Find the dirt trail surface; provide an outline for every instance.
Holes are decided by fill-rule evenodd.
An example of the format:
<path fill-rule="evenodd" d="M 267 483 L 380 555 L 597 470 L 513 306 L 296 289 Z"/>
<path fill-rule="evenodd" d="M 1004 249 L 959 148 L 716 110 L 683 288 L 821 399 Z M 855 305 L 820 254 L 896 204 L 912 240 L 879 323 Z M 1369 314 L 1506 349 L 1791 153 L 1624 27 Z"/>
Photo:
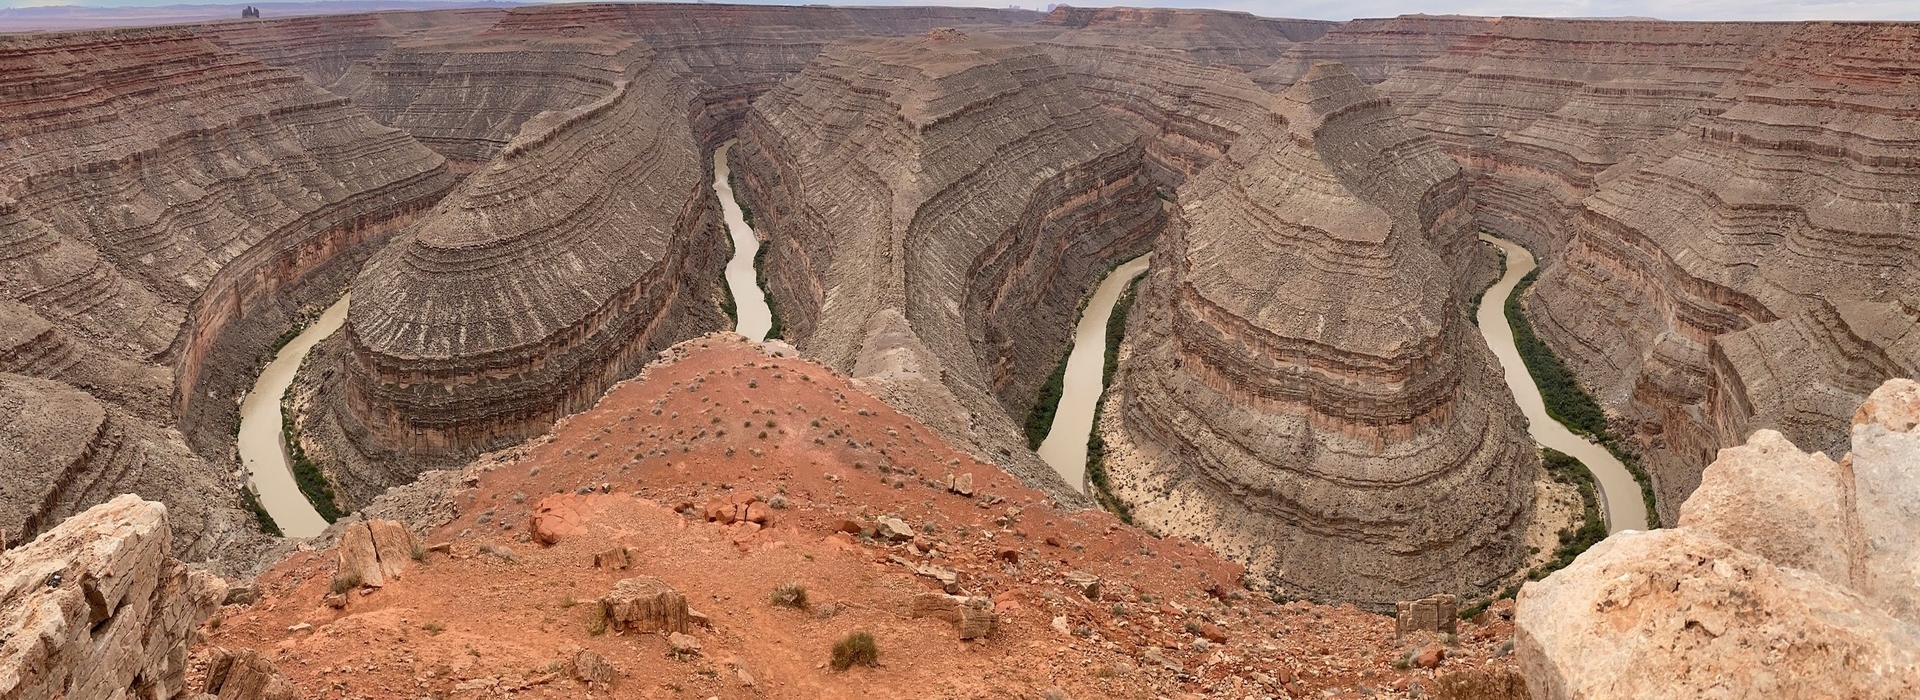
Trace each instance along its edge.
<path fill-rule="evenodd" d="M 1516 243 L 1483 234 L 1480 238 L 1499 247 L 1506 254 L 1507 268 L 1504 276 L 1485 293 L 1477 313 L 1478 326 L 1489 347 L 1500 360 L 1508 387 L 1529 422 L 1529 433 L 1537 443 L 1575 457 L 1595 474 L 1609 533 L 1625 530 L 1645 530 L 1647 523 L 1646 503 L 1639 496 L 1639 486 L 1623 464 L 1603 447 L 1576 434 L 1547 414 L 1542 396 L 1517 351 L 1512 330 L 1504 313 L 1505 303 L 1522 277 L 1535 269 L 1535 260 L 1531 253 Z"/>
<path fill-rule="evenodd" d="M 201 673 L 214 647 L 259 649 L 312 698 L 584 697 L 587 688 L 569 677 L 565 663 L 588 649 L 610 663 L 616 680 L 594 698 L 1034 697 L 1057 686 L 1076 698 L 1217 696 L 1338 697 L 1405 697 L 1413 684 L 1433 690 L 1435 674 L 1487 664 L 1512 627 L 1496 614 L 1486 626 L 1466 624 L 1438 670 L 1394 670 L 1394 661 L 1436 637 L 1393 640 L 1393 619 L 1346 607 L 1276 604 L 1239 588 L 1240 568 L 1189 542 L 1151 538 L 1099 511 L 1059 512 L 1039 493 L 939 442 L 930 432 L 816 363 L 769 354 L 729 333 L 683 343 L 636 380 L 616 386 L 594 409 L 559 422 L 553 434 L 473 463 L 453 495 L 460 515 L 420 539 L 438 547 L 383 584 L 327 602 L 335 552 L 299 552 L 262 575 L 258 604 L 228 607 L 196 652 L 195 673 Z M 689 628 L 701 650 L 677 656 L 661 634 L 593 633 L 601 596 L 636 575 L 654 577 L 679 591 L 711 624 Z M 990 598 L 998 625 L 983 639 L 963 642 L 950 622 L 910 616 L 914 597 L 941 591 L 940 575 L 952 576 L 962 594 Z M 879 646 L 879 667 L 837 672 L 826 666 L 834 642 L 854 631 L 870 631 Z M 788 580 L 805 586 L 809 603 L 805 611 L 773 606 L 769 593 Z M 625 546 L 631 569 L 595 568 L 595 557 Z M 742 515 L 767 523 L 709 521 L 756 497 Z M 898 517 L 910 530 L 888 538 L 881 516 Z M 530 539 L 530 518 L 539 514 L 539 534 L 549 547 Z"/>
<path fill-rule="evenodd" d="M 321 316 L 277 352 L 273 359 L 261 372 L 241 406 L 241 423 L 237 439 L 239 452 L 262 505 L 288 537 L 311 537 L 321 533 L 328 526 L 297 486 L 283 441 L 282 408 L 281 399 L 309 351 L 321 341 L 332 335 L 344 322 L 351 301 L 348 294 L 324 311 Z"/>

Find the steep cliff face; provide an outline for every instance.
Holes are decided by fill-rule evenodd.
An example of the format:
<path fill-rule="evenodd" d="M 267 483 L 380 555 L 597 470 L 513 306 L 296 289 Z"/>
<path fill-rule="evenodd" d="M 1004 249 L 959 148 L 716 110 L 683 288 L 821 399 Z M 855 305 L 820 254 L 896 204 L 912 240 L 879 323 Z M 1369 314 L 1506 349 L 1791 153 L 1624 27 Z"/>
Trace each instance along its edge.
<path fill-rule="evenodd" d="M 573 110 L 612 93 L 616 82 L 626 78 L 628 66 L 645 53 L 645 44 L 631 35 L 599 33 L 577 36 L 531 31 L 490 31 L 468 37 L 399 42 L 375 58 L 354 64 L 333 86 L 334 91 L 351 98 L 356 106 L 378 122 L 406 131 L 421 143 L 446 157 L 457 171 L 464 173 L 487 163 L 520 132 L 526 121 L 543 112 Z M 660 117 L 671 118 L 684 108 L 668 104 Z"/>
<path fill-rule="evenodd" d="M 202 524 L 199 513 L 235 515 L 239 496 L 220 468 L 188 453 L 165 428 L 177 425 L 205 459 L 224 464 L 230 451 L 229 427 L 255 358 L 286 328 L 300 306 L 337 293 L 337 285 L 401 223 L 436 200 L 452 184 L 442 159 L 398 131 L 382 127 L 290 72 L 270 67 L 177 29 L 90 32 L 13 37 L 0 44 L 0 299 L 0 316 L 8 328 L 0 342 L 0 369 L 69 383 L 106 403 L 111 428 L 94 440 L 97 463 L 77 466 L 36 465 L 34 469 L 79 469 L 89 482 L 61 484 L 57 509 L 33 497 L 7 506 L 44 513 L 69 513 L 139 484 L 156 485 L 181 510 L 182 546 L 204 552 L 227 527 Z"/>
<path fill-rule="evenodd" d="M 1271 65 L 1248 71 L 1252 80 L 1265 89 L 1279 91 L 1293 84 L 1317 62 L 1330 60 L 1342 63 L 1366 83 L 1380 83 L 1400 69 L 1439 57 L 1453 46 L 1474 35 L 1490 31 L 1501 21 L 1494 17 L 1404 15 L 1399 17 L 1354 19 L 1331 28 L 1322 36 L 1311 41 L 1292 45 Z"/>
<path fill-rule="evenodd" d="M 66 521 L 27 545 L 0 554 L 0 640 L 0 698 L 154 698 L 164 700 L 186 697 L 187 652 L 197 627 L 218 607 L 227 590 L 220 578 L 188 569 L 170 555 L 167 507 L 125 494 Z"/>
<path fill-rule="evenodd" d="M 1714 96 L 1725 106 L 1691 117 L 1682 128 L 1602 175 L 1603 185 L 1568 218 L 1562 263 L 1549 268 L 1528 303 L 1543 334 L 1642 438 L 1667 519 L 1673 516 L 1715 451 L 1760 428 L 1777 429 L 1799 444 L 1836 453 L 1844 449 L 1850 408 L 1884 379 L 1920 372 L 1920 292 L 1920 190 L 1920 160 L 1911 155 L 1920 141 L 1920 82 L 1905 65 L 1920 30 L 1912 25 L 1799 25 Z"/>
<path fill-rule="evenodd" d="M 346 434 L 373 450 L 426 458 L 468 455 L 539 434 L 558 417 L 588 407 L 610 384 L 634 372 L 662 346 L 724 323 L 709 291 L 723 245 L 714 233 L 704 157 L 688 123 L 691 93 L 640 45 L 621 51 L 622 75 L 598 100 L 567 111 L 547 111 L 523 124 L 516 138 L 403 238 L 371 260 L 357 280 L 344 340 L 352 350 L 334 411 Z M 342 476 L 350 502 L 358 505 L 392 485 L 408 482 L 426 462 L 399 458 Z M 687 285 L 701 285 L 699 295 L 682 295 Z"/>
<path fill-rule="evenodd" d="M 1776 431 L 1758 430 L 1744 445 L 1722 450 L 1682 509 L 1678 528 L 1614 535 L 1581 556 L 1574 565 L 1521 590 L 1517 612 L 1517 652 L 1535 698 L 1603 700 L 1654 697 L 1911 697 L 1920 692 L 1920 552 L 1920 470 L 1920 385 L 1904 379 L 1888 382 L 1873 392 L 1851 420 L 1853 451 L 1836 462 L 1820 452 L 1806 454 Z"/>
<path fill-rule="evenodd" d="M 995 38 L 936 32 L 927 38 L 847 41 L 831 45 L 799 75 L 754 103 L 740 152 L 755 217 L 770 239 L 767 280 L 786 327 L 803 351 L 836 368 L 873 379 L 956 442 L 987 453 L 1028 480 L 1070 493 L 1027 449 L 1008 411 L 1020 416 L 1064 348 L 1078 300 L 1107 265 L 1146 248 L 1162 220 L 1162 210 L 1141 170 L 1141 146 L 1132 130 L 1076 92 L 1071 79 L 1037 46 Z"/>
<path fill-rule="evenodd" d="M 1489 354 L 1465 321 L 1461 299 L 1471 267 L 1472 208 L 1460 169 L 1429 139 L 1400 124 L 1387 102 L 1338 64 L 1319 64 L 1277 100 L 1269 126 L 1242 139 L 1228 154 L 1181 189 L 1182 214 L 1156 247 L 1148 282 L 1128 327 L 1132 352 L 1116 385 L 1125 394 L 1123 434 L 1107 435 L 1114 488 L 1141 523 L 1170 534 L 1199 536 L 1284 593 L 1381 607 L 1436 592 L 1475 593 L 1514 570 L 1526 554 L 1519 532 L 1528 520 L 1536 459 Z"/>

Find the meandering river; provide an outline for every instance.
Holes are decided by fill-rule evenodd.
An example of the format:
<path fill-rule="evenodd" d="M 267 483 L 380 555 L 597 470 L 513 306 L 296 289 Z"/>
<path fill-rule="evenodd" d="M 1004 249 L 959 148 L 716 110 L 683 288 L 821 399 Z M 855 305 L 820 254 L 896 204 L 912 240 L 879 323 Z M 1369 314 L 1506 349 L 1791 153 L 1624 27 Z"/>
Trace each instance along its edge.
<path fill-rule="evenodd" d="M 1045 439 L 1038 450 L 1038 455 L 1069 484 L 1085 493 L 1087 449 L 1094 422 L 1096 408 L 1104 390 L 1104 374 L 1107 326 L 1115 304 L 1131 282 L 1148 269 L 1149 255 L 1142 255 L 1117 266 L 1100 284 L 1084 310 L 1075 330 L 1073 345 L 1067 361 L 1062 395 Z"/>
<path fill-rule="evenodd" d="M 1505 303 L 1521 279 L 1536 267 L 1536 260 L 1525 248 L 1507 240 L 1483 234 L 1480 238 L 1498 247 L 1506 254 L 1507 268 L 1504 276 L 1485 293 L 1477 313 L 1477 321 L 1482 335 L 1501 363 L 1507 385 L 1529 422 L 1529 432 L 1536 442 L 1574 457 L 1587 466 L 1596 477 L 1602 509 L 1610 533 L 1626 530 L 1645 530 L 1647 525 L 1647 514 L 1638 483 L 1622 463 L 1603 447 L 1573 432 L 1547 414 L 1542 396 L 1520 356 L 1504 311 Z"/>
<path fill-rule="evenodd" d="M 756 233 L 746 222 L 729 180 L 730 172 L 728 154 L 735 142 L 729 140 L 714 153 L 714 190 L 721 204 L 726 225 L 733 244 L 733 255 L 725 269 L 725 276 L 735 304 L 737 320 L 735 331 L 753 341 L 764 341 L 771 327 L 771 313 L 763 290 L 759 287 L 755 260 L 760 244 Z"/>
<path fill-rule="evenodd" d="M 264 368 L 242 403 L 238 447 L 243 464 L 262 505 L 287 537 L 310 537 L 320 534 L 328 525 L 297 487 L 283 440 L 281 399 L 305 357 L 313 347 L 336 331 L 344 323 L 349 306 L 350 293 L 332 305 L 315 321 L 279 350 L 271 362 Z"/>

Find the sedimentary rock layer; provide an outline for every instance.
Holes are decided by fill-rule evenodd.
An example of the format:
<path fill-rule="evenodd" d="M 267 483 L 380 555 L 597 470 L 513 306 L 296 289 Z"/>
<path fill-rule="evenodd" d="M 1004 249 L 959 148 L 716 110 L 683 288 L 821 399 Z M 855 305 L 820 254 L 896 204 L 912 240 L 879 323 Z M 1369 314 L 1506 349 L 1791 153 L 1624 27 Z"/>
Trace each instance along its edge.
<path fill-rule="evenodd" d="M 1009 413 L 1021 416 L 1064 349 L 1078 300 L 1106 266 L 1145 249 L 1163 219 L 1162 209 L 1141 169 L 1141 146 L 1135 132 L 1078 93 L 1070 77 L 1036 45 L 954 32 L 935 32 L 924 38 L 846 41 L 831 45 L 800 74 L 754 103 L 739 152 L 756 223 L 768 235 L 767 282 L 790 337 L 810 356 L 865 378 L 954 439 L 1063 495 L 1071 493 L 1026 448 Z"/>
<path fill-rule="evenodd" d="M 1439 57 L 1449 48 L 1467 38 L 1493 29 L 1500 20 L 1494 18 L 1459 16 L 1405 15 L 1393 18 L 1355 19 L 1331 28 L 1320 38 L 1290 46 L 1272 65 L 1248 72 L 1254 82 L 1269 90 L 1283 90 L 1304 75 L 1315 62 L 1330 60 L 1340 62 L 1366 83 L 1380 83 L 1400 69 Z"/>
<path fill-rule="evenodd" d="M 464 172 L 489 162 L 516 135 L 527 120 L 543 112 L 573 110 L 609 95 L 635 59 L 647 60 L 644 42 L 630 35 L 602 33 L 571 37 L 556 33 L 500 31 L 447 40 L 434 39 L 399 43 L 373 59 L 354 64 L 333 87 L 376 121 L 400 129 L 447 158 L 457 170 Z M 673 117 L 685 108 L 663 104 L 662 117 Z"/>
<path fill-rule="evenodd" d="M 1672 519 L 1714 451 L 1761 427 L 1780 430 L 1797 443 L 1834 453 L 1846 448 L 1849 408 L 1886 378 L 1920 372 L 1920 205 L 1920 126 L 1920 82 L 1908 65 L 1920 28 L 1912 25 L 1798 24 L 1711 97 L 1720 106 L 1689 117 L 1676 131 L 1602 174 L 1597 192 L 1581 201 L 1562 226 L 1564 251 L 1528 300 L 1538 328 L 1646 445 L 1664 517 Z"/>
<path fill-rule="evenodd" d="M 503 10 L 474 8 L 417 12 L 393 12 L 295 17 L 241 22 L 218 22 L 192 27 L 193 32 L 223 47 L 244 53 L 269 65 L 289 69 L 321 87 L 330 87 L 356 63 L 373 59 L 398 42 L 436 37 L 451 37 L 479 32 L 495 23 L 504 14 Z"/>
<path fill-rule="evenodd" d="M 1681 510 L 1678 528 L 1614 535 L 1582 555 L 1573 565 L 1523 589 L 1517 602 L 1517 651 L 1534 698 L 1603 700 L 1652 697 L 1911 697 L 1920 691 L 1920 567 L 1920 471 L 1920 384 L 1894 379 L 1874 391 L 1852 420 L 1853 451 L 1836 462 L 1822 453 L 1806 454 L 1776 431 L 1759 430 L 1742 446 L 1722 450 Z"/>
<path fill-rule="evenodd" d="M 337 292 L 332 288 L 407 217 L 427 207 L 452 184 L 442 159 L 399 132 L 380 126 L 298 76 L 212 44 L 183 29 L 105 31 L 13 37 L 0 43 L 0 300 L 0 317 L 9 327 L 0 343 L 0 370 L 30 374 L 81 388 L 107 417 L 85 465 L 37 464 L 29 468 L 85 474 L 86 483 L 51 483 L 59 497 L 7 503 L 10 511 L 40 513 L 40 526 L 117 492 L 139 487 L 175 506 L 183 549 L 201 553 L 229 545 L 239 513 L 237 487 L 218 465 L 229 458 L 228 428 L 255 357 L 285 328 L 300 305 Z M 166 428 L 177 425 L 206 461 L 188 452 Z"/>
<path fill-rule="evenodd" d="M 736 129 L 751 100 L 801 70 L 826 44 L 841 38 L 878 35 L 918 35 L 935 28 L 1022 24 L 1040 19 L 1041 13 L 1010 9 L 923 7 L 865 7 L 722 5 L 696 6 L 638 3 L 516 7 L 498 24 L 501 30 L 568 32 L 611 29 L 641 36 L 674 71 L 693 80 L 704 106 L 694 122 L 703 141 L 713 146 L 722 140 L 715 133 Z"/>
<path fill-rule="evenodd" d="M 1529 515 L 1536 459 L 1489 354 L 1465 321 L 1462 301 L 1472 267 L 1472 208 L 1463 174 L 1434 141 L 1400 124 L 1388 103 L 1339 64 L 1322 63 L 1280 97 L 1268 126 L 1247 136 L 1180 190 L 1183 213 L 1156 247 L 1148 281 L 1128 327 L 1133 349 L 1117 385 L 1125 393 L 1123 431 L 1106 442 L 1121 447 L 1107 465 L 1117 492 L 1140 522 L 1165 533 L 1199 536 L 1250 568 L 1250 575 L 1290 595 L 1345 600 L 1376 608 L 1438 592 L 1476 594 L 1515 569 L 1526 554 L 1520 532 Z"/>
<path fill-rule="evenodd" d="M 1320 20 L 1280 19 L 1255 16 L 1247 13 L 1197 9 L 1139 8 L 1080 8 L 1063 6 L 1054 9 L 1038 24 L 1127 37 L 1134 45 L 1180 50 L 1202 65 L 1221 64 L 1245 71 L 1255 70 L 1271 65 L 1294 43 L 1315 41 L 1340 23 Z"/>
<path fill-rule="evenodd" d="M 166 506 L 125 494 L 63 523 L 25 546 L 0 554 L 0 637 L 0 698 L 185 698 L 188 646 L 200 624 L 217 609 L 227 590 L 220 578 L 188 568 L 170 555 L 168 513 Z"/>
<path fill-rule="evenodd" d="M 702 153 L 688 122 L 693 95 L 639 44 L 621 50 L 622 76 L 598 100 L 567 111 L 546 112 L 528 122 L 491 163 L 474 173 L 401 240 L 372 259 L 356 281 L 345 338 L 351 347 L 341 418 L 349 434 L 382 448 L 428 457 L 469 454 L 539 434 L 559 416 L 589 407 L 606 387 L 637 369 L 661 346 L 723 323 L 712 297 L 682 298 L 683 287 L 695 278 L 710 286 L 721 261 L 704 257 L 723 249 L 709 215 L 712 208 Z M 393 472 L 346 478 L 349 501 L 357 504 L 411 477 L 420 464 L 398 464 Z"/>

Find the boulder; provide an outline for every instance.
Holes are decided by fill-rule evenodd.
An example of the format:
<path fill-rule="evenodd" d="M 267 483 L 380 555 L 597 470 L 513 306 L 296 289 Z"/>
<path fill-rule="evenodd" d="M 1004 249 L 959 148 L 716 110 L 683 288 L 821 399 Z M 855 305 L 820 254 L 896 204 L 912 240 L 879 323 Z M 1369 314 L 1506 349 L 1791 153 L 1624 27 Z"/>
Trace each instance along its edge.
<path fill-rule="evenodd" d="M 1722 450 L 1692 498 L 1682 505 L 1679 528 L 1616 534 L 1586 552 L 1567 568 L 1523 588 L 1517 602 L 1515 650 L 1533 696 L 1542 700 L 1689 697 L 1920 697 L 1920 619 L 1914 607 L 1920 584 L 1913 537 L 1920 529 L 1920 385 L 1896 379 L 1876 390 L 1854 417 L 1852 452 L 1837 462 L 1799 450 L 1777 432 L 1757 431 L 1744 446 Z"/>
<path fill-rule="evenodd" d="M 540 544 L 551 546 L 562 538 L 578 532 L 585 525 L 586 517 L 580 495 L 560 494 L 544 498 L 535 509 L 530 520 L 530 527 L 533 539 Z"/>
<path fill-rule="evenodd" d="M 933 617 L 954 623 L 961 640 L 972 639 L 988 636 L 994 628 L 997 621 L 992 600 L 988 598 L 959 596 L 936 593 L 926 593 L 915 596 L 911 604 L 911 614 L 912 618 Z"/>
<path fill-rule="evenodd" d="M 643 576 L 621 580 L 611 592 L 601 599 L 602 612 L 610 626 L 614 631 L 635 632 L 684 633 L 688 629 L 690 618 L 686 600 L 682 594 L 656 578 Z"/>
<path fill-rule="evenodd" d="M 203 692 L 220 700 L 299 700 L 301 696 L 296 686 L 268 659 L 251 649 L 234 650 L 214 649 L 204 683 Z"/>
<path fill-rule="evenodd" d="M 914 539 L 915 535 L 913 528 L 902 519 L 889 516 L 882 516 L 876 520 L 876 527 L 878 536 L 890 541 L 901 542 Z"/>
<path fill-rule="evenodd" d="M 669 647 L 673 653 L 681 655 L 696 655 L 701 652 L 702 646 L 698 639 L 688 634 L 674 632 L 668 634 Z"/>
<path fill-rule="evenodd" d="M 1457 628 L 1458 597 L 1450 594 L 1441 594 L 1413 601 L 1397 602 L 1395 634 L 1397 638 L 1411 632 L 1422 631 L 1453 633 Z"/>
<path fill-rule="evenodd" d="M 975 494 L 974 479 L 972 473 L 962 473 L 948 477 L 947 489 L 952 493 L 966 497 L 971 497 Z"/>
<path fill-rule="evenodd" d="M 0 555 L 0 602 L 0 652 L 0 698 L 174 698 L 185 694 L 187 650 L 196 629 L 226 597 L 226 585 L 217 577 L 189 569 L 168 554 L 171 543 L 166 506 L 124 494 L 70 518 L 26 544 Z"/>
<path fill-rule="evenodd" d="M 631 567 L 631 556 L 628 548 L 621 546 L 594 555 L 594 567 L 598 569 L 611 570 L 624 570 Z"/>
<path fill-rule="evenodd" d="M 610 687 L 614 678 L 614 671 L 604 658 L 592 651 L 583 649 L 579 651 L 569 663 L 568 668 L 570 677 L 593 688 L 603 688 Z"/>
<path fill-rule="evenodd" d="M 400 522 L 389 520 L 372 520 L 352 523 L 343 531 L 336 549 L 336 570 L 334 578 L 334 590 L 341 591 L 362 586 L 382 587 L 391 579 L 398 579 L 411 564 L 417 544 L 411 533 Z"/>

